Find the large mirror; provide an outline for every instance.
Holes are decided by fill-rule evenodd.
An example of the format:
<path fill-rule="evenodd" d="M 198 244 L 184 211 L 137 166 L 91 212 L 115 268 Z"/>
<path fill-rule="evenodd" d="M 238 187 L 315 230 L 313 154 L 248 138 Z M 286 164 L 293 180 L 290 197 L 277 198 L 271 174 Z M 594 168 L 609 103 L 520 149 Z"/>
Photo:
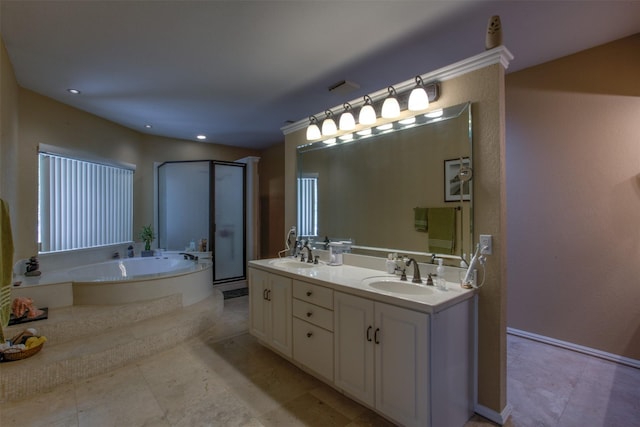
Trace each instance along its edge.
<path fill-rule="evenodd" d="M 435 254 L 451 263 L 463 256 L 467 261 L 472 245 L 473 215 L 471 105 L 467 103 L 446 108 L 428 116 L 416 116 L 415 122 L 404 120 L 393 123 L 393 129 L 381 131 L 376 135 L 350 140 L 336 139 L 337 143 L 316 142 L 298 147 L 298 228 L 301 236 L 310 236 L 318 247 L 324 240 L 352 240 L 353 252 L 380 255 L 391 251 L 429 259 Z"/>

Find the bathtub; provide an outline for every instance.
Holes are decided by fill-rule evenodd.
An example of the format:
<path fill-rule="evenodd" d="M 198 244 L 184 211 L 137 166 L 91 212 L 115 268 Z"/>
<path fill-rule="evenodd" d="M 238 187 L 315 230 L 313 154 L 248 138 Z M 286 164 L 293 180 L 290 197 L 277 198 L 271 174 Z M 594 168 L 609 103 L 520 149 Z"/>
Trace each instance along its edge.
<path fill-rule="evenodd" d="M 129 258 L 79 266 L 65 270 L 45 272 L 39 277 L 23 278 L 23 285 L 12 288 L 12 297 L 25 296 L 32 298 L 39 306 L 56 307 L 70 305 L 113 305 L 154 299 L 176 294 L 182 295 L 182 306 L 191 305 L 213 294 L 213 289 L 212 261 L 197 262 L 171 257 L 149 257 L 147 258 Z"/>
<path fill-rule="evenodd" d="M 134 280 L 143 280 L 156 278 L 164 276 L 172 276 L 195 271 L 202 268 L 203 264 L 197 264 L 193 261 L 187 260 L 180 258 L 172 258 L 146 257 L 144 258 L 128 258 L 81 266 L 70 269 L 68 273 L 72 281 L 77 282 L 108 282 Z"/>

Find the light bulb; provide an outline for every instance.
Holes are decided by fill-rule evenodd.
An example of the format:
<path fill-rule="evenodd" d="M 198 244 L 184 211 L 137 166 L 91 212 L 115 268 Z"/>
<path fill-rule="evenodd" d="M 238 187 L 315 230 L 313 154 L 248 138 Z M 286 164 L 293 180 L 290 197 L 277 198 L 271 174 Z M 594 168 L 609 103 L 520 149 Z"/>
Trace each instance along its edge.
<path fill-rule="evenodd" d="M 310 123 L 308 127 L 307 128 L 306 135 L 306 139 L 309 140 L 315 140 L 321 138 L 321 134 L 320 129 L 317 124 L 317 120 L 315 116 L 311 116 L 310 119 Z"/>
<path fill-rule="evenodd" d="M 373 107 L 371 98 L 367 95 L 364 96 L 365 103 L 361 108 L 359 114 L 359 123 L 365 125 L 370 125 L 375 123 L 377 119 L 375 111 Z"/>
<path fill-rule="evenodd" d="M 395 95 L 396 94 L 395 90 L 391 85 L 388 88 L 389 95 L 384 101 L 382 106 L 381 115 L 384 118 L 389 119 L 398 117 L 400 114 L 400 107 Z"/>
<path fill-rule="evenodd" d="M 429 105 L 429 101 L 427 93 L 423 87 L 415 87 L 410 94 L 408 102 L 408 109 L 411 111 L 418 111 L 426 109 Z"/>
<path fill-rule="evenodd" d="M 333 135 L 337 133 L 337 128 L 335 123 L 333 119 L 328 118 L 323 121 L 322 128 L 322 135 L 324 136 L 328 136 Z"/>
<path fill-rule="evenodd" d="M 426 109 L 429 105 L 429 98 L 427 93 L 424 87 L 424 82 L 420 76 L 415 76 L 416 87 L 412 91 L 409 97 L 408 104 L 408 110 L 413 111 L 417 111 Z"/>
<path fill-rule="evenodd" d="M 373 124 L 377 121 L 376 116 L 373 106 L 369 105 L 364 105 L 361 109 L 359 115 L 359 123 L 361 124 L 368 125 Z"/>
<path fill-rule="evenodd" d="M 342 131 L 347 131 L 355 129 L 356 125 L 355 123 L 355 119 L 351 111 L 353 109 L 349 103 L 345 103 L 344 106 L 345 111 L 341 115 L 339 121 L 339 129 Z"/>

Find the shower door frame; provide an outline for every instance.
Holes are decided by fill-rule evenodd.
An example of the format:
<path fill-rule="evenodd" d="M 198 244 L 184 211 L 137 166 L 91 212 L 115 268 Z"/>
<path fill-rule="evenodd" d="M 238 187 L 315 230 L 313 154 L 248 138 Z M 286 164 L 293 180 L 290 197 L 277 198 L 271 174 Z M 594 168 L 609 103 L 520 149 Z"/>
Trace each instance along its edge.
<path fill-rule="evenodd" d="M 208 246 L 212 255 L 212 283 L 215 285 L 238 281 L 246 280 L 247 248 L 247 189 L 246 164 L 238 162 L 215 160 L 187 160 L 183 161 L 167 161 L 163 162 L 156 168 L 159 180 L 160 169 L 163 165 L 170 164 L 199 163 L 207 162 L 209 165 L 209 181 L 208 226 Z M 231 166 L 242 168 L 242 233 L 243 237 L 242 242 L 242 274 L 235 276 L 216 279 L 216 249 L 217 225 L 215 219 L 216 206 L 215 195 L 215 173 L 216 165 Z M 157 204 L 157 208 L 158 225 L 160 222 L 161 210 L 160 206 L 162 197 L 159 193 L 160 187 L 158 185 Z M 163 231 L 158 226 L 158 243 L 160 240 L 160 236 Z M 173 248 L 162 248 L 164 249 L 173 250 Z"/>

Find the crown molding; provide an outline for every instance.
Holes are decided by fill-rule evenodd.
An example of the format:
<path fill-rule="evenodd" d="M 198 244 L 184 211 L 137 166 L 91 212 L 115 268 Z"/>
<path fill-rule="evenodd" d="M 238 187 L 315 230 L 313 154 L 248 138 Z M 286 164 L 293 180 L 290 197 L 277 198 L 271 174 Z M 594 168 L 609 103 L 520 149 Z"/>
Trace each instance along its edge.
<path fill-rule="evenodd" d="M 503 45 L 497 47 L 449 65 L 434 71 L 419 75 L 425 83 L 434 82 L 443 82 L 495 64 L 500 64 L 506 69 L 514 58 L 510 51 Z M 280 128 L 284 135 L 306 128 L 310 121 L 306 118 Z M 392 85 L 399 94 L 415 87 L 415 77 L 408 80 Z M 388 96 L 387 87 L 369 94 L 368 95 L 376 102 L 379 98 Z M 358 108 L 365 103 L 361 97 L 354 100 L 346 101 L 352 105 L 354 109 Z M 343 108 L 341 104 L 328 109 L 328 110 L 341 112 Z M 325 110 L 313 114 L 318 117 L 322 116 Z"/>

